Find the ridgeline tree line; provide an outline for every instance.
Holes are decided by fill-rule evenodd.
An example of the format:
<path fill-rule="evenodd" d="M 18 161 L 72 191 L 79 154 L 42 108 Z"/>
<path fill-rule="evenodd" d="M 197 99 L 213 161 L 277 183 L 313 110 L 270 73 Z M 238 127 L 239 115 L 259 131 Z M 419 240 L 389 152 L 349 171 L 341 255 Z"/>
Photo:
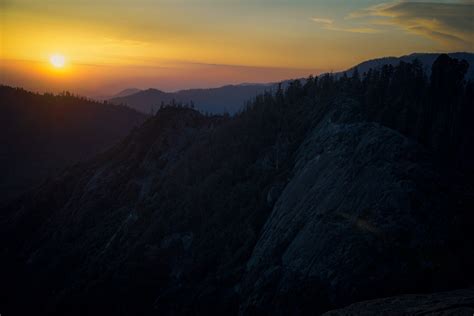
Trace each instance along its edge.
<path fill-rule="evenodd" d="M 295 80 L 284 91 L 280 86 L 276 93 L 267 92 L 248 104 L 246 109 L 239 115 L 243 118 L 259 113 L 261 133 L 254 133 L 257 137 L 263 132 L 281 139 L 292 140 L 294 135 L 301 135 L 305 129 L 318 123 L 318 119 L 333 105 L 338 103 L 352 101 L 365 120 L 376 122 L 393 129 L 415 140 L 438 153 L 442 160 L 453 162 L 472 173 L 474 169 L 470 162 L 474 157 L 474 125 L 471 121 L 474 117 L 474 81 L 464 79 L 470 65 L 464 60 L 458 60 L 443 54 L 434 61 L 430 75 L 425 70 L 423 65 L 417 59 L 411 63 L 401 62 L 396 66 L 385 65 L 378 69 L 372 69 L 361 75 L 356 68 L 349 77 L 345 72 L 341 75 L 326 74 L 318 77 L 310 77 L 303 81 Z"/>

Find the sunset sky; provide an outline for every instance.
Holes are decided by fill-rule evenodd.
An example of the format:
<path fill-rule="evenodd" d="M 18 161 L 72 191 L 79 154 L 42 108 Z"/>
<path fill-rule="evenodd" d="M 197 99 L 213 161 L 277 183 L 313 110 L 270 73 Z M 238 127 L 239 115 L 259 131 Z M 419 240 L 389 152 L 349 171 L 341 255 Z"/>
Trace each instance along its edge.
<path fill-rule="evenodd" d="M 186 0 L 78 0 L 74 1 L 56 0 L 0 0 L 0 24 L 1 46 L 0 59 L 1 83 L 39 91 L 59 91 L 64 89 L 91 96 L 107 95 L 129 87 L 144 88 L 153 87 L 169 91 L 185 88 L 214 86 L 244 82 L 268 82 L 347 68 L 367 59 L 385 56 L 396 56 L 417 52 L 474 51 L 474 1 L 387 1 L 360 0 L 354 1 L 330 0 Z M 64 56 L 64 66 L 56 67 L 51 63 L 52 56 Z"/>

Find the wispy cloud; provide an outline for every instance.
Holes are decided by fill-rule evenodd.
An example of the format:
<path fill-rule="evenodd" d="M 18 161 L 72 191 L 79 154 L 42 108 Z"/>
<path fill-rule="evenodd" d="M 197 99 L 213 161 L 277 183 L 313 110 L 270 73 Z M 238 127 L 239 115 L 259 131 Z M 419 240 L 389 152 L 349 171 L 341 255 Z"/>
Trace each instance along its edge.
<path fill-rule="evenodd" d="M 317 23 L 323 24 L 324 25 L 328 25 L 333 24 L 334 21 L 331 19 L 327 18 L 313 17 L 311 20 Z"/>
<path fill-rule="evenodd" d="M 337 31 L 355 33 L 364 33 L 369 34 L 379 32 L 376 29 L 368 27 L 344 27 L 336 25 L 332 19 L 326 18 L 316 17 L 312 17 L 311 20 L 321 25 L 322 28 L 326 30 Z"/>
<path fill-rule="evenodd" d="M 474 50 L 474 0 L 466 0 L 455 3 L 425 2 L 400 1 L 377 5 L 350 14 L 348 18 L 359 19 L 378 18 L 369 22 L 373 25 L 379 25 L 381 24 L 395 26 L 403 29 L 407 32 L 431 39 L 445 45 L 455 45 L 458 47 L 470 50 Z"/>

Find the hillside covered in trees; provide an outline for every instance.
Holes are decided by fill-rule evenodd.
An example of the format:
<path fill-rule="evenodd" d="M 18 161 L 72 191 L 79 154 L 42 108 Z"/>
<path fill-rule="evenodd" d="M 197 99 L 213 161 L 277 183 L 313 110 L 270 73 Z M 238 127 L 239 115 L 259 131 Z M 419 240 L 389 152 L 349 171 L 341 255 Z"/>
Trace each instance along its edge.
<path fill-rule="evenodd" d="M 433 64 L 431 74 L 427 76 L 420 62 L 401 63 L 350 75 L 311 77 L 304 82 L 294 81 L 285 89 L 259 95 L 236 116 L 205 116 L 192 109 L 180 107 L 164 107 L 116 146 L 88 161 L 74 166 L 20 199 L 0 209 L 2 302 L 4 312 L 62 315 L 106 314 L 167 315 L 186 314 L 255 315 L 318 314 L 359 301 L 407 293 L 426 293 L 474 286 L 474 240 L 471 223 L 474 219 L 474 124 L 474 83 L 465 79 L 468 62 L 440 55 Z"/>
<path fill-rule="evenodd" d="M 74 96 L 66 92 L 60 95 L 44 94 L 38 94 L 26 91 L 22 89 L 5 86 L 0 86 L 0 123 L 2 127 L 2 132 L 0 136 L 1 149 L 0 158 L 0 168 L 2 176 L 0 180 L 0 201 L 16 196 L 20 193 L 38 184 L 48 176 L 54 175 L 64 167 L 84 159 L 89 158 L 110 146 L 128 134 L 132 128 L 140 125 L 147 116 L 125 107 L 103 104 Z"/>

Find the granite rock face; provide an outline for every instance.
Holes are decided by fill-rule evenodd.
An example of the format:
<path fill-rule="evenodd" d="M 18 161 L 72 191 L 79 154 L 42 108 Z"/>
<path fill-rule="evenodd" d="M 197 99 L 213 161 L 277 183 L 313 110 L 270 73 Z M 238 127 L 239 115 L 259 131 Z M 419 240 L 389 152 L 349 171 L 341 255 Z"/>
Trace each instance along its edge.
<path fill-rule="evenodd" d="M 377 124 L 351 120 L 339 116 L 338 112 L 348 113 L 351 109 L 337 109 L 327 115 L 309 135 L 299 148 L 293 176 L 281 194 L 263 228 L 259 239 L 247 264 L 242 290 L 247 299 L 241 311 L 266 310 L 271 306 L 286 305 L 273 311 L 284 314 L 298 309 L 306 291 L 317 300 L 337 306 L 362 299 L 405 292 L 427 290 L 452 283 L 463 284 L 472 262 L 470 251 L 472 240 L 460 242 L 467 232 L 459 217 L 468 203 L 472 203 L 472 196 L 466 193 L 449 190 L 449 180 L 443 177 L 443 170 L 438 170 L 427 152 L 419 145 L 397 132 Z M 286 301 L 292 293 L 303 293 Z"/>
<path fill-rule="evenodd" d="M 431 294 L 405 295 L 367 301 L 356 303 L 344 308 L 327 312 L 322 316 L 368 315 L 384 315 L 391 316 L 414 315 L 445 316 L 472 316 L 474 312 L 474 289 L 466 289 L 456 291 L 435 293 Z"/>

